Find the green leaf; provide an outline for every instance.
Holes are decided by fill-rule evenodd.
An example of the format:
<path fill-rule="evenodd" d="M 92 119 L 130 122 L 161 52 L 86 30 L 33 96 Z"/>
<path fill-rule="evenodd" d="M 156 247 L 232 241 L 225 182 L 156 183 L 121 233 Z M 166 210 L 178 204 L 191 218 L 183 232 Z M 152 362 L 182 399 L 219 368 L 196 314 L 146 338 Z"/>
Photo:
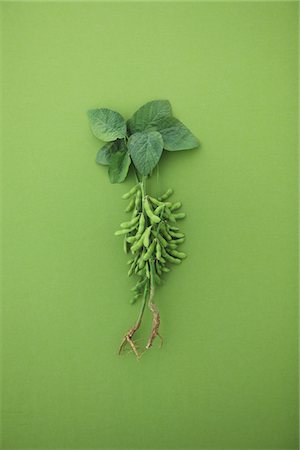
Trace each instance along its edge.
<path fill-rule="evenodd" d="M 131 135 L 128 141 L 128 146 L 129 152 L 135 166 L 140 173 L 145 176 L 149 174 L 157 164 L 161 156 L 163 149 L 163 141 L 162 137 L 160 133 L 156 131 L 148 131 L 150 132 L 143 131 L 145 132 L 138 132 Z"/>
<path fill-rule="evenodd" d="M 172 117 L 165 120 L 158 128 L 158 129 L 162 136 L 164 144 L 164 149 L 171 151 L 188 150 L 199 146 L 199 141 L 185 125 L 177 119 Z"/>
<path fill-rule="evenodd" d="M 124 181 L 128 173 L 129 168 L 131 163 L 131 159 L 130 158 L 129 153 L 130 152 L 126 151 L 119 150 L 112 155 L 110 164 L 108 172 L 111 184 L 112 183 L 120 183 Z"/>
<path fill-rule="evenodd" d="M 92 131 L 95 136 L 105 142 L 113 141 L 118 138 L 124 138 L 126 135 L 126 124 L 124 119 L 119 113 L 106 108 L 102 108 L 98 109 L 89 110 L 87 113 Z"/>
<path fill-rule="evenodd" d="M 98 164 L 105 165 L 109 165 L 111 161 L 111 158 L 114 153 L 119 150 L 123 151 L 127 151 L 126 143 L 125 143 L 124 139 L 117 139 L 117 140 L 110 142 L 107 143 L 102 147 L 99 150 L 96 157 L 96 161 Z"/>
<path fill-rule="evenodd" d="M 115 141 L 109 142 L 107 143 L 101 148 L 99 150 L 96 157 L 96 162 L 101 165 L 108 165 L 110 164 L 112 155 L 119 149 L 119 139 Z"/>
<path fill-rule="evenodd" d="M 149 102 L 145 104 L 136 111 L 128 122 L 128 126 L 132 134 L 139 131 L 144 131 L 148 129 L 154 128 L 163 120 L 171 116 L 171 106 L 169 100 L 155 100 Z"/>

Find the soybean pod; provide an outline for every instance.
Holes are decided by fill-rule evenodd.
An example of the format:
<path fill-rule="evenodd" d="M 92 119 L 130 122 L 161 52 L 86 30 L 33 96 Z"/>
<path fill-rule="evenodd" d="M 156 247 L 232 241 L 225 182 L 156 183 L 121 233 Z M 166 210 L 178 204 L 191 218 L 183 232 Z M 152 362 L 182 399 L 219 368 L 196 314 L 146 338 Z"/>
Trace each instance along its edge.
<path fill-rule="evenodd" d="M 165 256 L 167 261 L 172 262 L 170 263 L 175 264 L 177 265 L 181 263 L 181 259 L 176 258 L 168 254 L 166 254 L 166 256 Z"/>
<path fill-rule="evenodd" d="M 155 268 L 158 275 L 161 275 L 162 273 L 161 267 L 158 261 L 156 261 L 155 264 Z"/>
<path fill-rule="evenodd" d="M 157 239 L 156 246 L 156 259 L 159 260 L 160 260 L 161 256 L 162 256 L 161 251 L 161 246 L 159 241 Z"/>
<path fill-rule="evenodd" d="M 173 193 L 173 189 L 171 188 L 169 188 L 163 195 L 159 197 L 159 200 L 162 201 L 168 199 Z"/>
<path fill-rule="evenodd" d="M 136 224 L 139 220 L 139 216 L 135 216 L 137 217 L 133 217 L 130 221 L 126 222 L 124 222 L 120 224 L 121 228 L 129 228 Z"/>
<path fill-rule="evenodd" d="M 169 233 L 166 228 L 165 223 L 162 223 L 160 230 L 161 230 L 161 233 L 166 240 L 168 241 L 172 240 L 172 238 L 170 234 Z"/>
<path fill-rule="evenodd" d="M 157 237 L 161 244 L 165 247 L 166 247 L 168 243 L 161 234 L 158 234 Z"/>
<path fill-rule="evenodd" d="M 122 195 L 123 200 L 124 199 L 128 199 L 129 198 L 139 189 L 140 185 L 138 184 L 136 185 L 126 193 Z"/>
<path fill-rule="evenodd" d="M 149 280 L 150 278 L 150 271 L 148 262 L 147 261 L 145 268 L 146 266 L 146 275 Z"/>
<path fill-rule="evenodd" d="M 165 206 L 166 205 L 160 205 L 159 207 L 158 205 L 154 211 L 154 214 L 157 215 L 159 214 L 164 210 Z"/>
<path fill-rule="evenodd" d="M 148 197 L 152 204 L 156 205 L 157 206 L 164 206 L 164 203 L 151 196 L 148 196 Z"/>
<path fill-rule="evenodd" d="M 132 244 L 136 239 L 136 237 L 134 236 L 128 236 L 126 239 L 128 243 Z"/>
<path fill-rule="evenodd" d="M 138 250 L 143 246 L 144 234 L 144 232 L 141 237 L 132 245 L 131 249 L 132 253 L 134 253 Z"/>
<path fill-rule="evenodd" d="M 138 257 L 136 256 L 131 264 L 130 268 L 128 272 L 128 276 L 131 276 L 133 274 L 137 260 Z"/>
<path fill-rule="evenodd" d="M 114 234 L 117 236 L 126 234 L 130 232 L 132 230 L 128 229 L 120 229 L 122 230 L 117 230 Z"/>
<path fill-rule="evenodd" d="M 125 210 L 125 212 L 129 212 L 134 208 L 135 204 L 135 200 L 136 199 L 132 198 L 129 203 Z"/>
<path fill-rule="evenodd" d="M 145 211 L 151 222 L 152 223 L 159 223 L 161 219 L 159 218 L 161 217 L 156 216 L 153 212 L 149 204 L 147 196 L 144 201 L 144 205 Z"/>
<path fill-rule="evenodd" d="M 144 235 L 143 244 L 146 248 L 148 248 L 150 244 L 150 235 L 152 227 L 151 224 L 145 231 Z"/>
<path fill-rule="evenodd" d="M 177 251 L 178 250 L 174 250 L 170 249 L 169 253 L 173 256 L 177 258 L 182 259 L 186 258 L 187 254 L 186 256 L 186 253 Z"/>
<path fill-rule="evenodd" d="M 141 201 L 142 195 L 140 190 L 138 190 L 138 191 L 135 198 L 135 208 L 138 210 L 140 210 L 141 205 Z"/>
<path fill-rule="evenodd" d="M 180 244 L 184 242 L 185 241 L 185 237 L 184 237 L 177 239 L 171 242 L 177 243 L 175 244 Z"/>
<path fill-rule="evenodd" d="M 153 240 L 148 249 L 143 258 L 144 258 L 145 261 L 148 261 L 153 253 L 156 245 L 156 240 Z"/>
<path fill-rule="evenodd" d="M 186 216 L 187 215 L 183 212 L 179 212 L 181 213 L 174 213 L 174 216 L 176 220 L 180 219 L 184 219 Z"/>
<path fill-rule="evenodd" d="M 143 213 L 141 213 L 139 220 L 139 224 L 137 233 L 141 235 L 144 230 L 145 226 L 145 217 Z"/>
<path fill-rule="evenodd" d="M 143 249 L 143 250 L 138 261 L 138 263 L 139 269 L 143 269 L 145 265 L 144 254 L 145 256 L 145 249 Z"/>
<path fill-rule="evenodd" d="M 178 209 L 182 206 L 182 203 L 180 202 L 176 202 L 175 204 L 174 202 L 170 208 L 171 211 L 174 211 Z"/>
<path fill-rule="evenodd" d="M 185 237 L 184 233 L 176 232 L 175 232 L 171 230 L 170 229 L 169 233 L 172 237 L 177 238 L 183 238 Z"/>

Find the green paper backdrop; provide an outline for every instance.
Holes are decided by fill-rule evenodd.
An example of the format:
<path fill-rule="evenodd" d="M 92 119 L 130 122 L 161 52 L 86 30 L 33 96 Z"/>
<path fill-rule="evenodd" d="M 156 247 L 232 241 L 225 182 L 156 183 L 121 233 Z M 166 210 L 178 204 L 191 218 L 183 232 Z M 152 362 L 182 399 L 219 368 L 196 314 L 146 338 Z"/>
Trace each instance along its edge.
<path fill-rule="evenodd" d="M 129 3 L 60 3 L 2 2 L 3 38 L 3 227 L 3 373 L 2 448 L 68 449 L 72 448 L 123 449 L 298 449 L 297 302 L 297 2 Z M 116 355 L 121 336 L 134 321 L 140 305 L 129 306 L 131 280 L 127 278 L 126 256 L 122 252 L 121 240 L 112 234 L 125 217 L 122 195 L 133 185 L 133 175 L 122 185 L 109 185 L 106 168 L 94 164 L 99 143 L 90 133 L 85 110 L 95 107 L 109 107 L 129 117 L 142 103 L 156 98 L 169 98 L 175 113 L 201 140 L 201 149 L 165 154 L 150 189 L 156 193 L 173 186 L 176 199 L 184 201 L 187 260 L 168 275 L 156 298 L 162 315 L 161 331 L 166 341 L 160 351 L 157 345 L 137 363 L 132 354 L 122 357 Z"/>

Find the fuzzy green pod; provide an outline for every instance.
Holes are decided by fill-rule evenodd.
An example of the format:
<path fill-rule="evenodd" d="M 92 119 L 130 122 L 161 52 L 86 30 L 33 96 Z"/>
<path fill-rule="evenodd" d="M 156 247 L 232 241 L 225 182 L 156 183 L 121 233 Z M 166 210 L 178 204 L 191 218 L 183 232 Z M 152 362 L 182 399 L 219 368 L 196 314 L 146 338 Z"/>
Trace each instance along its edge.
<path fill-rule="evenodd" d="M 152 223 L 159 223 L 161 221 L 160 217 L 156 216 L 153 212 L 148 201 L 148 199 L 146 196 L 144 203 L 144 205 L 145 211 L 151 222 Z"/>
<path fill-rule="evenodd" d="M 173 250 L 177 248 L 177 244 L 173 242 L 176 242 L 174 241 L 168 243 L 168 248 L 173 249 Z"/>
<path fill-rule="evenodd" d="M 175 217 L 171 212 L 169 208 L 165 208 L 165 210 L 163 216 L 169 221 L 173 223 L 177 222 L 176 221 Z"/>
<path fill-rule="evenodd" d="M 155 268 L 158 275 L 161 275 L 162 273 L 161 267 L 159 263 L 158 262 L 157 260 L 155 263 Z"/>
<path fill-rule="evenodd" d="M 159 200 L 162 201 L 163 201 L 169 198 L 173 193 L 174 192 L 172 188 L 169 188 L 164 194 L 159 197 Z"/>
<path fill-rule="evenodd" d="M 128 276 L 131 276 L 133 274 L 135 267 L 135 261 L 133 261 L 128 271 Z"/>
<path fill-rule="evenodd" d="M 174 250 L 170 249 L 169 253 L 173 256 L 180 259 L 183 259 L 187 257 L 186 253 L 177 251 L 178 250 Z"/>
<path fill-rule="evenodd" d="M 141 290 L 145 284 L 147 280 L 147 278 L 146 278 L 142 279 L 143 280 L 137 282 L 137 284 L 130 290 L 138 292 L 141 291 Z"/>
<path fill-rule="evenodd" d="M 127 242 L 131 244 L 136 240 L 136 237 L 134 236 L 130 236 L 126 238 Z"/>
<path fill-rule="evenodd" d="M 138 184 L 137 184 L 126 193 L 122 195 L 123 200 L 124 199 L 127 199 L 131 197 L 134 193 L 135 194 L 138 189 L 139 189 L 140 185 Z"/>
<path fill-rule="evenodd" d="M 183 243 L 185 241 L 185 237 L 184 237 L 177 239 L 173 241 L 174 243 L 179 244 Z"/>
<path fill-rule="evenodd" d="M 161 251 L 161 246 L 159 241 L 157 239 L 156 246 L 156 259 L 159 260 L 160 260 L 161 256 L 162 256 Z"/>
<path fill-rule="evenodd" d="M 159 207 L 158 205 L 154 211 L 154 214 L 157 215 L 158 215 L 164 210 L 165 206 L 166 205 L 160 205 Z"/>
<path fill-rule="evenodd" d="M 161 246 L 161 255 L 162 253 L 161 262 L 163 257 L 164 258 L 165 257 L 167 253 L 165 247 L 163 246 Z"/>
<path fill-rule="evenodd" d="M 150 272 L 149 265 L 147 262 L 145 268 L 146 266 L 146 275 L 149 280 L 150 278 Z"/>
<path fill-rule="evenodd" d="M 161 234 L 158 234 L 157 237 L 161 244 L 162 245 L 165 247 L 166 247 L 168 243 Z"/>
<path fill-rule="evenodd" d="M 168 230 L 177 231 L 179 231 L 179 228 L 175 226 L 171 225 L 168 225 Z"/>
<path fill-rule="evenodd" d="M 139 216 L 134 216 L 136 217 L 133 217 L 130 221 L 124 222 L 120 224 L 121 228 L 129 228 L 136 224 L 139 220 Z"/>
<path fill-rule="evenodd" d="M 148 249 L 143 258 L 144 258 L 145 261 L 148 261 L 153 253 L 156 245 L 156 240 L 153 240 Z"/>
<path fill-rule="evenodd" d="M 186 217 L 186 213 L 182 212 L 178 213 L 174 213 L 174 216 L 176 220 L 180 219 L 184 219 Z"/>
<path fill-rule="evenodd" d="M 129 232 L 135 231 L 137 227 L 138 224 L 133 225 L 130 229 L 129 227 Z"/>
<path fill-rule="evenodd" d="M 151 196 L 148 196 L 148 197 L 152 204 L 156 205 L 157 206 L 161 206 L 163 205 L 164 207 L 164 203 L 161 202 L 155 198 Z"/>
<path fill-rule="evenodd" d="M 117 230 L 114 234 L 117 236 L 126 234 L 130 232 L 132 230 L 128 229 L 120 229 L 122 230 Z"/>
<path fill-rule="evenodd" d="M 183 238 L 185 237 L 184 233 L 178 232 L 174 232 L 170 230 L 169 233 L 172 237 L 176 238 L 180 239 L 178 238 Z"/>
<path fill-rule="evenodd" d="M 160 228 L 161 232 L 161 233 L 166 240 L 168 241 L 172 240 L 172 238 L 170 234 L 169 233 L 166 228 L 165 223 L 163 223 Z"/>
<path fill-rule="evenodd" d="M 127 207 L 125 208 L 125 212 L 131 212 L 129 211 L 133 210 L 135 204 L 135 200 L 136 199 L 132 198 L 129 203 Z"/>
<path fill-rule="evenodd" d="M 162 272 L 166 272 L 164 273 L 170 272 L 170 269 L 168 267 L 164 266 L 161 267 Z"/>
<path fill-rule="evenodd" d="M 150 224 L 149 228 L 148 226 L 144 233 L 143 245 L 147 248 L 149 247 L 150 243 L 150 235 L 152 227 Z"/>
<path fill-rule="evenodd" d="M 143 233 L 145 226 L 145 217 L 143 213 L 141 213 L 139 220 L 139 224 L 137 233 L 141 235 Z"/>
<path fill-rule="evenodd" d="M 143 251 L 138 261 L 138 265 L 139 269 L 143 269 L 145 265 L 144 254 L 145 256 L 145 249 L 143 249 Z"/>
<path fill-rule="evenodd" d="M 144 232 L 141 237 L 135 242 L 136 243 L 132 245 L 131 249 L 132 253 L 134 253 L 141 248 L 143 244 L 144 234 Z"/>
<path fill-rule="evenodd" d="M 140 190 L 139 190 L 136 195 L 135 200 L 135 208 L 138 210 L 140 210 L 141 205 L 141 201 L 142 195 Z"/>
<path fill-rule="evenodd" d="M 162 256 L 161 255 L 160 262 L 163 264 L 167 263 L 166 262 L 165 258 Z"/>
<path fill-rule="evenodd" d="M 167 258 L 165 259 L 173 264 L 176 264 L 177 265 L 181 263 L 181 259 L 176 258 L 168 254 L 166 254 L 165 258 Z"/>
<path fill-rule="evenodd" d="M 180 202 L 175 202 L 175 204 L 174 202 L 170 208 L 171 211 L 174 211 L 178 209 L 182 206 L 182 203 Z"/>
<path fill-rule="evenodd" d="M 168 219 L 171 223 L 176 223 L 176 219 L 172 213 L 171 213 Z"/>

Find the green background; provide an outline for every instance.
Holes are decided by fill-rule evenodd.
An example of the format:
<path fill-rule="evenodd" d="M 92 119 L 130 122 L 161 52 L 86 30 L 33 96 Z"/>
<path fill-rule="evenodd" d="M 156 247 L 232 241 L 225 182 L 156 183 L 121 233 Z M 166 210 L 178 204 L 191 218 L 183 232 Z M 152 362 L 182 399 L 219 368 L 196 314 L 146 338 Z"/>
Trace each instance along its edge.
<path fill-rule="evenodd" d="M 2 405 L 3 449 L 28 448 L 212 449 L 298 449 L 297 376 L 297 2 L 254 3 L 28 3 L 2 3 L 3 15 L 3 244 L 3 401 Z M 125 216 L 121 195 L 133 185 L 133 175 L 122 185 L 110 185 L 105 168 L 95 165 L 95 156 L 100 143 L 91 135 L 85 111 L 92 107 L 114 108 L 128 118 L 142 103 L 156 98 L 169 98 L 175 113 L 201 140 L 201 149 L 165 154 L 151 188 L 155 194 L 172 185 L 176 198 L 184 203 L 187 260 L 168 275 L 156 298 L 162 315 L 161 331 L 166 341 L 161 351 L 156 346 L 137 362 L 131 354 L 118 358 L 117 349 L 122 335 L 135 320 L 140 305 L 128 305 L 133 280 L 127 278 L 126 256 L 122 252 L 121 239 L 112 235 Z"/>

